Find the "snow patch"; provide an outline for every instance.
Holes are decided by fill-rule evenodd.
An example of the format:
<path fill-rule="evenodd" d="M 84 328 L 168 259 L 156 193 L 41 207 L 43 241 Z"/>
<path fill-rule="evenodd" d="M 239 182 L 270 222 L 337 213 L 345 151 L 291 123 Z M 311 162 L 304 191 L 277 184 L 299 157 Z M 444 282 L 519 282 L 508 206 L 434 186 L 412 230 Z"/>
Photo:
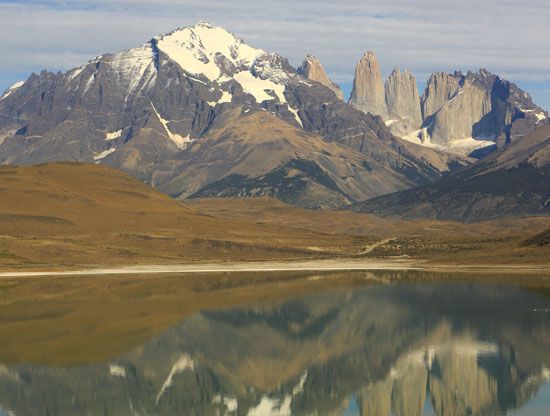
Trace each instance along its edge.
<path fill-rule="evenodd" d="M 194 371 L 195 364 L 191 357 L 187 354 L 182 354 L 178 360 L 174 363 L 168 376 L 164 382 L 160 390 L 157 395 L 155 403 L 159 404 L 158 403 L 160 399 L 167 389 L 171 386 L 173 381 L 173 377 L 178 374 L 182 373 L 187 370 Z"/>
<path fill-rule="evenodd" d="M 99 60 L 103 58 L 103 57 L 104 56 L 100 55 L 91 60 L 84 64 L 76 68 L 70 70 L 66 72 L 67 77 L 69 82 L 71 81 L 83 72 L 89 65 L 97 63 Z"/>
<path fill-rule="evenodd" d="M 546 119 L 547 117 L 545 116 L 547 115 L 542 112 L 538 112 L 540 113 L 536 113 L 535 116 L 537 118 L 537 122 L 539 122 Z"/>
<path fill-rule="evenodd" d="M 68 77 L 69 81 L 71 81 L 83 72 L 87 65 L 86 63 L 85 65 L 83 65 L 70 71 L 69 70 Z"/>
<path fill-rule="evenodd" d="M 94 160 L 97 163 L 112 153 L 116 151 L 115 147 L 110 149 L 106 150 L 97 154 L 94 156 Z"/>
<path fill-rule="evenodd" d="M 89 90 L 96 78 L 96 76 L 95 74 L 91 76 L 90 77 L 87 82 L 84 89 L 83 94 L 87 94 L 85 93 Z"/>
<path fill-rule="evenodd" d="M 115 364 L 111 364 L 109 368 L 110 375 L 113 376 L 118 377 L 125 378 L 126 376 L 125 368 L 119 365 Z"/>
<path fill-rule="evenodd" d="M 109 59 L 105 59 L 104 63 L 110 66 L 111 70 L 123 80 L 128 83 L 128 88 L 126 98 L 126 102 L 130 95 L 135 93 L 136 90 L 146 88 L 150 86 L 156 78 L 157 72 L 154 63 L 154 53 L 151 45 L 148 43 L 136 48 L 120 52 L 114 55 Z"/>
<path fill-rule="evenodd" d="M 303 127 L 303 124 L 298 114 L 298 110 L 293 108 L 289 105 L 288 106 L 289 111 L 293 114 L 295 118 L 299 125 Z"/>
<path fill-rule="evenodd" d="M 386 126 L 390 126 L 396 122 L 400 121 L 396 119 L 389 119 L 391 120 L 386 120 L 385 122 Z"/>
<path fill-rule="evenodd" d="M 191 139 L 189 134 L 185 137 L 178 134 L 173 133 L 169 130 L 168 125 L 169 121 L 162 118 L 158 112 L 153 104 L 151 104 L 155 113 L 163 126 L 170 140 L 174 142 L 176 146 L 180 149 L 187 147 L 193 140 Z"/>
<path fill-rule="evenodd" d="M 19 81 L 15 83 L 12 86 L 7 89 L 0 99 L 1 100 L 5 99 L 6 98 L 19 88 L 24 85 L 25 81 Z"/>
<path fill-rule="evenodd" d="M 222 94 L 221 98 L 216 101 L 208 102 L 209 105 L 213 107 L 214 107 L 218 104 L 226 103 L 230 103 L 232 100 L 232 95 L 231 93 L 226 91 L 222 91 Z"/>
<path fill-rule="evenodd" d="M 438 150 L 464 155 L 467 155 L 478 149 L 481 149 L 495 144 L 493 140 L 488 140 L 484 137 L 475 138 L 469 137 L 452 140 L 444 145 L 440 144 L 432 143 L 426 129 L 420 129 L 401 137 L 404 140 L 420 145 Z"/>
<path fill-rule="evenodd" d="M 118 139 L 122 134 L 123 130 L 121 130 L 123 129 L 112 132 L 109 132 L 105 133 L 105 141 L 110 141 Z"/>
<path fill-rule="evenodd" d="M 466 153 L 471 153 L 472 151 L 494 145 L 494 142 L 489 140 L 478 139 L 471 137 L 465 137 L 467 138 L 458 139 L 451 141 L 449 147 L 458 151 L 462 150 Z"/>
<path fill-rule="evenodd" d="M 286 99 L 284 95 L 285 85 L 279 84 L 272 81 L 254 77 L 254 75 L 248 71 L 243 71 L 234 75 L 234 79 L 240 84 L 245 92 L 252 95 L 256 100 L 259 103 L 270 100 L 278 99 L 280 103 L 286 103 Z M 271 95 L 271 91 L 276 97 L 276 98 Z"/>

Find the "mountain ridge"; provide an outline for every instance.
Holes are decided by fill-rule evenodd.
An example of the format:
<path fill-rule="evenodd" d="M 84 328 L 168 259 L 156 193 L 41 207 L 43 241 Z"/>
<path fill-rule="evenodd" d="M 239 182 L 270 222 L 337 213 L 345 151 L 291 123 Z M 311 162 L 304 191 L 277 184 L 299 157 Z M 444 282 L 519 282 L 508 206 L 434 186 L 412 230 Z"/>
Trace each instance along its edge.
<path fill-rule="evenodd" d="M 352 208 L 357 211 L 374 213 L 384 216 L 398 215 L 407 218 L 430 218 L 455 220 L 468 222 L 507 217 L 550 214 L 550 124 L 539 127 L 521 139 L 490 155 L 473 165 L 460 169 L 446 177 L 431 184 L 383 196 L 362 202 Z"/>
<path fill-rule="evenodd" d="M 285 123 L 307 133 L 320 136 L 324 141 L 362 154 L 367 166 L 374 166 L 402 179 L 371 186 L 369 192 L 352 197 L 354 201 L 401 189 L 406 182 L 408 186 L 427 183 L 443 175 L 457 164 L 468 164 L 467 159 L 443 153 L 421 157 L 393 135 L 380 118 L 356 110 L 339 99 L 330 85 L 306 77 L 293 68 L 284 57 L 248 45 L 225 29 L 200 22 L 192 27 L 182 28 L 156 37 L 136 48 L 100 56 L 63 74 L 44 71 L 33 75 L 0 101 L 0 164 L 29 164 L 68 160 L 105 164 L 120 169 L 137 177 L 162 189 L 161 178 L 178 176 L 195 163 L 190 157 L 194 143 L 207 139 L 218 128 L 234 118 L 261 111 L 266 111 Z M 313 148 L 299 158 L 305 160 L 316 157 Z M 322 198 L 313 206 L 335 206 Z M 208 174 L 209 180 L 204 187 L 223 178 Z M 186 189 L 172 190 L 171 195 L 187 195 Z M 366 167 L 359 175 L 368 175 L 370 171 Z M 274 184 L 264 184 L 268 189 Z"/>
<path fill-rule="evenodd" d="M 464 150 L 456 151 L 436 142 L 436 132 L 453 127 L 455 112 L 449 110 L 472 90 L 479 96 L 475 106 L 485 108 L 488 99 L 497 103 L 477 124 L 480 133 L 495 129 L 508 135 L 487 141 L 494 147 L 501 147 L 518 140 L 532 129 L 534 117 L 543 124 L 548 120 L 538 115 L 529 96 L 516 87 L 485 71 L 465 74 L 434 75 L 430 94 L 415 95 L 416 81 L 410 72 L 396 69 L 384 85 L 374 51 L 366 52 L 356 70 L 357 77 L 351 105 L 341 101 L 339 92 L 315 57 L 308 56 L 300 69 L 293 68 L 283 56 L 252 47 L 225 29 L 201 21 L 192 27 L 186 27 L 158 36 L 135 48 L 96 57 L 85 64 L 64 73 L 40 72 L 5 92 L 0 101 L 0 164 L 31 164 L 60 161 L 75 161 L 103 164 L 122 170 L 180 199 L 195 196 L 278 196 L 285 201 L 310 208 L 337 208 L 390 193 L 429 184 L 475 161 Z M 421 140 L 406 136 L 398 137 L 391 132 L 407 131 L 420 121 L 420 108 L 423 122 L 435 122 L 421 129 Z M 236 167 L 235 162 L 241 155 L 219 150 L 235 148 L 237 141 L 245 152 L 255 155 Z M 462 133 L 479 114 L 472 110 L 471 118 L 463 114 Z M 460 149 L 469 149 L 475 139 L 463 137 Z M 504 105 L 499 97 L 511 92 L 515 101 Z M 258 160 L 278 161 L 278 166 L 267 165 L 258 170 Z M 253 120 L 248 129 L 237 126 L 239 120 Z M 319 148 L 324 146 L 331 157 L 320 156 Z M 259 121 L 255 115 L 261 112 L 271 115 Z M 233 130 L 219 136 L 219 130 L 230 126 Z M 202 143 L 210 143 L 213 149 L 207 149 Z"/>

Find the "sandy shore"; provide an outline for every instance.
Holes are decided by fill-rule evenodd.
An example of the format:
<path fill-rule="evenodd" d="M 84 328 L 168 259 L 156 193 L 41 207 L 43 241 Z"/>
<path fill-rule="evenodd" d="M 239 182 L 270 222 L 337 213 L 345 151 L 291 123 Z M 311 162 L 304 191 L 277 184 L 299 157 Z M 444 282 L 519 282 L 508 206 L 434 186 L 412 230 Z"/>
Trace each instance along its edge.
<path fill-rule="evenodd" d="M 10 271 L 0 273 L 0 277 L 15 277 L 89 275 L 113 275 L 202 273 L 251 272 L 282 272 L 305 271 L 357 271 L 380 270 L 418 270 L 448 272 L 492 272 L 525 273 L 550 273 L 550 265 L 481 265 L 477 264 L 467 265 L 455 265 L 433 264 L 420 261 L 405 259 L 380 260 L 366 259 L 339 259 L 336 260 L 282 261 L 248 262 L 233 262 L 157 265 L 141 265 L 110 267 L 94 267 L 77 270 Z"/>

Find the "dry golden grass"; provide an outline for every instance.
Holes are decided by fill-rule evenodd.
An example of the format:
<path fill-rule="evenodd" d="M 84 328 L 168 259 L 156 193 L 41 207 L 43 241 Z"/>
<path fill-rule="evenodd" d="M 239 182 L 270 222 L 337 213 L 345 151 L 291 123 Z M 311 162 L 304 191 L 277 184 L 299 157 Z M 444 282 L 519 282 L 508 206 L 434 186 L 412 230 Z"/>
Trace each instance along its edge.
<path fill-rule="evenodd" d="M 314 257 L 322 255 L 355 253 L 372 241 L 367 237 L 346 236 L 336 239 L 330 235 L 276 225 L 257 224 L 253 219 L 221 219 L 198 213 L 121 172 L 102 166 L 74 163 L 56 163 L 24 167 L 0 167 L 0 267 L 5 270 L 21 267 L 48 268 L 93 265 L 106 265 L 190 262 L 216 260 L 253 260 Z"/>
<path fill-rule="evenodd" d="M 363 214 L 350 211 L 308 211 L 297 207 L 293 207 L 271 198 L 257 198 L 253 199 L 233 199 L 229 200 L 209 199 L 189 200 L 187 204 L 198 211 L 222 219 L 255 220 L 263 224 L 290 227 L 297 227 L 315 232 L 334 234 L 338 238 L 344 235 L 364 236 L 377 240 L 392 239 L 371 252 L 368 256 L 383 257 L 405 256 L 437 263 L 480 264 L 548 264 L 550 270 L 550 246 L 538 247 L 533 245 L 529 246 L 521 244 L 527 239 L 550 228 L 550 217 L 539 217 L 519 219 L 507 219 L 469 224 L 449 221 L 423 220 L 408 221 L 396 219 L 383 219 L 370 214 Z"/>
<path fill-rule="evenodd" d="M 78 268 L 99 265 L 165 264 L 210 261 L 293 259 L 355 256 L 377 241 L 390 240 L 367 255 L 381 257 L 407 256 L 440 263 L 507 264 L 550 264 L 550 247 L 524 246 L 521 242 L 550 227 L 550 217 L 466 224 L 444 221 L 406 221 L 385 219 L 349 211 L 310 211 L 290 206 L 271 198 L 190 200 L 184 205 L 158 192 L 135 179 L 108 167 L 76 163 L 56 163 L 24 167 L 0 167 L 0 266 L 1 270 L 26 269 Z"/>

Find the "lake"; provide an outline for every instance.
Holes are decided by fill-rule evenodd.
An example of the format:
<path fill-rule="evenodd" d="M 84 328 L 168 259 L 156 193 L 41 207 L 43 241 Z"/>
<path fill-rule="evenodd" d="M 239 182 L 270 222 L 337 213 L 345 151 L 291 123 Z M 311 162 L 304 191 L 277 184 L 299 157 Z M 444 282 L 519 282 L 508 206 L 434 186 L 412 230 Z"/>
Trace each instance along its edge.
<path fill-rule="evenodd" d="M 9 334 L 11 341 L 21 333 L 20 350 L 40 349 L 36 355 L 17 355 L 4 338 L 0 343 L 4 363 L 0 365 L 0 415 L 310 415 L 503 415 L 548 416 L 550 412 L 550 292 L 543 288 L 498 283 L 494 277 L 485 283 L 478 279 L 444 278 L 429 279 L 431 275 L 405 271 L 395 280 L 396 273 L 373 272 L 368 275 L 350 272 L 343 274 L 301 274 L 297 280 L 289 277 L 269 282 L 269 292 L 279 291 L 279 296 L 258 295 L 257 299 L 240 298 L 237 292 L 224 292 L 224 297 L 236 298 L 236 304 L 225 304 L 219 299 L 184 315 L 167 325 L 151 325 L 159 330 L 145 333 L 141 327 L 118 332 L 123 339 L 111 350 L 103 344 L 113 345 L 108 326 L 128 320 L 119 306 L 109 311 L 113 320 L 87 321 L 85 331 L 95 336 L 83 346 L 68 335 L 77 306 L 53 314 L 22 318 L 16 330 L 6 332 L 16 319 L 8 314 L 24 302 L 21 293 L 34 283 L 27 281 L 14 293 L 14 283 L 0 291 L 1 334 Z M 133 314 L 144 321 L 168 304 L 161 289 L 131 295 L 112 291 L 130 308 L 147 297 L 147 308 Z M 64 305 L 83 305 L 90 292 L 83 292 L 73 299 L 67 293 Z M 296 290 L 296 281 L 319 285 L 314 291 Z M 76 350 L 88 348 L 103 354 L 82 356 Z M 56 336 L 46 340 L 45 331 L 55 326 Z M 58 355 L 77 358 L 64 362 Z M 41 309 L 51 304 L 42 298 Z M 206 291 L 193 285 L 193 292 Z M 159 279 L 154 287 L 164 287 Z M 191 302 L 181 295 L 181 303 Z M 73 289 L 79 283 L 72 278 Z"/>

